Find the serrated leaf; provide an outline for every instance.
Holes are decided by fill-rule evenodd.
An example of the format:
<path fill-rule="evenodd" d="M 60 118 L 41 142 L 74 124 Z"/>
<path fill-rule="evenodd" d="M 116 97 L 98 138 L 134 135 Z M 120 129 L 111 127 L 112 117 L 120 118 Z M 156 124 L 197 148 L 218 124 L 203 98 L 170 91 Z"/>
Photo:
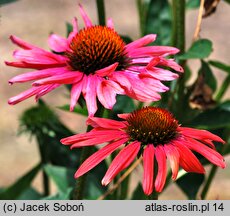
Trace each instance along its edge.
<path fill-rule="evenodd" d="M 202 59 L 206 58 L 211 54 L 212 50 L 212 42 L 210 40 L 206 39 L 202 39 L 195 41 L 189 49 L 189 50 L 182 55 L 181 55 L 177 57 L 182 60 L 191 59 Z"/>
<path fill-rule="evenodd" d="M 16 199 L 24 192 L 30 187 L 31 183 L 41 168 L 41 164 L 39 164 L 33 168 L 23 176 L 21 177 L 13 184 L 0 193 L 0 198 L 1 200 L 4 199 L 6 200 L 13 199 L 11 200 Z"/>
<path fill-rule="evenodd" d="M 217 68 L 230 74 L 230 65 L 225 65 L 227 64 L 218 61 L 212 60 L 211 59 L 208 63 L 213 66 Z"/>
<path fill-rule="evenodd" d="M 204 174 L 191 173 L 187 173 L 187 174 L 178 179 L 176 182 L 179 187 L 186 195 L 189 199 L 196 199 L 197 195 L 198 192 L 200 187 L 204 181 Z"/>

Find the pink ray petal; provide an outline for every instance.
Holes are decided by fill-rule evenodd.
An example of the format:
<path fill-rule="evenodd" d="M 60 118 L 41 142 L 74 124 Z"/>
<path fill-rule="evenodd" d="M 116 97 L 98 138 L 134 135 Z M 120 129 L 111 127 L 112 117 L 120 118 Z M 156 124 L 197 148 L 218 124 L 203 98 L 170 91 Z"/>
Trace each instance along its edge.
<path fill-rule="evenodd" d="M 147 77 L 152 77 L 159 80 L 166 81 L 171 81 L 176 79 L 180 76 L 178 74 L 170 72 L 170 71 L 159 68 L 152 68 L 150 69 L 149 69 L 139 75 L 140 78 Z"/>
<path fill-rule="evenodd" d="M 154 56 L 152 57 L 158 56 L 162 56 L 171 55 L 175 54 L 179 52 L 179 49 L 175 48 L 176 47 L 159 46 L 150 46 L 146 47 L 143 47 L 132 50 L 128 53 L 128 56 L 132 58 L 136 57 L 140 58 L 141 57 Z"/>
<path fill-rule="evenodd" d="M 126 142 L 127 142 L 128 138 L 124 138 L 106 145 L 95 153 L 91 155 L 88 159 L 86 159 L 76 172 L 74 177 L 77 178 L 83 175 L 87 172 L 92 169 L 96 166 L 113 152 L 117 149 L 123 144 Z"/>
<path fill-rule="evenodd" d="M 70 111 L 73 111 L 76 104 L 79 98 L 82 91 L 83 86 L 84 82 L 84 78 L 83 77 L 82 81 L 80 81 L 76 83 L 74 83 L 71 89 L 71 98 L 70 107 Z"/>
<path fill-rule="evenodd" d="M 122 149 L 114 159 L 108 169 L 103 179 L 102 180 L 102 185 L 108 185 L 113 179 L 117 174 L 129 166 L 133 160 L 134 160 L 138 153 L 140 149 L 140 142 L 134 141 L 134 142 L 129 144 L 123 149 Z"/>
<path fill-rule="evenodd" d="M 167 59 L 161 58 L 160 61 L 159 65 L 160 65 L 164 66 L 169 67 L 179 72 L 184 72 L 184 69 L 178 64 L 173 60 L 175 59 Z"/>
<path fill-rule="evenodd" d="M 107 129 L 122 129 L 126 127 L 127 127 L 126 122 L 127 121 L 119 121 L 108 119 L 95 117 L 91 117 L 87 119 L 87 124 L 90 125 L 95 128 L 99 127 Z"/>
<path fill-rule="evenodd" d="M 75 148 L 79 148 L 85 146 L 91 146 L 101 144 L 103 143 L 112 141 L 118 139 L 128 137 L 126 133 L 122 131 L 109 130 L 108 129 L 106 134 L 104 133 L 97 137 L 96 136 L 88 139 L 82 139 L 74 141 L 72 137 L 72 141 L 70 137 L 69 139 L 67 138 L 61 140 L 61 142 L 65 145 L 71 145 L 71 149 Z M 96 132 L 95 134 L 97 134 Z"/>
<path fill-rule="evenodd" d="M 132 86 L 129 80 L 125 75 L 126 74 L 124 74 L 120 72 L 115 72 L 112 74 L 113 75 L 109 77 L 110 79 L 116 82 L 125 89 L 129 90 L 133 87 Z"/>
<path fill-rule="evenodd" d="M 110 29 L 114 29 L 114 26 L 112 18 L 108 18 L 107 21 L 107 27 L 112 28 Z"/>
<path fill-rule="evenodd" d="M 159 57 L 156 57 L 152 58 L 150 62 L 148 64 L 146 68 L 148 70 L 155 66 L 160 62 L 160 58 Z"/>
<path fill-rule="evenodd" d="M 154 34 L 151 34 L 147 35 L 130 43 L 125 46 L 125 50 L 128 52 L 132 52 L 136 49 L 144 46 L 154 41 L 155 41 L 156 37 L 156 35 Z"/>
<path fill-rule="evenodd" d="M 43 96 L 53 90 L 59 87 L 61 85 L 59 84 L 49 84 L 51 85 L 47 85 L 47 87 L 39 92 L 39 93 L 36 94 L 35 100 L 37 101 Z"/>
<path fill-rule="evenodd" d="M 226 142 L 219 137 L 220 136 L 215 135 L 210 132 L 205 130 L 201 130 L 192 128 L 184 127 L 178 127 L 178 131 L 179 131 L 184 135 L 188 137 L 194 138 L 199 140 L 203 140 L 207 139 L 223 143 L 224 143 Z"/>
<path fill-rule="evenodd" d="M 62 37 L 55 34 L 51 34 L 48 39 L 48 43 L 50 48 L 51 48 L 51 50 L 58 52 L 64 52 L 68 50 L 68 48 L 69 48 L 67 39 Z"/>
<path fill-rule="evenodd" d="M 172 179 L 175 180 L 176 180 L 178 174 L 179 166 L 179 157 L 180 157 L 179 153 L 175 147 L 176 146 L 174 146 L 170 144 L 165 144 L 164 146 L 164 150 L 168 159 L 169 159 L 171 168 L 172 170 Z"/>
<path fill-rule="evenodd" d="M 225 168 L 226 166 L 223 156 L 218 153 L 218 152 L 195 140 L 187 137 L 184 143 L 188 148 L 197 152 L 204 156 L 204 157 L 212 163 L 216 165 L 222 167 L 220 168 Z"/>
<path fill-rule="evenodd" d="M 205 173 L 204 167 L 202 165 L 196 157 L 184 144 L 184 142 L 178 140 L 174 140 L 173 143 L 177 148 L 178 151 L 180 155 L 180 159 L 179 161 L 180 165 L 185 171 L 190 172 L 201 173 Z"/>
<path fill-rule="evenodd" d="M 68 70 L 67 69 L 64 73 L 55 75 L 50 77 L 46 78 L 36 81 L 31 85 L 36 86 L 37 86 L 49 84 L 70 84 L 75 83 L 81 80 L 83 75 L 83 73 L 79 72 L 68 72 Z"/>
<path fill-rule="evenodd" d="M 81 15 L 84 21 L 86 27 L 92 27 L 93 25 L 91 21 L 86 13 L 83 8 L 81 4 L 79 4 L 79 7 Z"/>
<path fill-rule="evenodd" d="M 167 172 L 167 168 L 166 157 L 163 146 L 159 145 L 155 148 L 156 161 L 157 159 L 158 167 L 158 172 L 155 181 L 155 189 L 157 192 L 161 192 L 162 191 L 165 184 Z"/>
<path fill-rule="evenodd" d="M 21 83 L 33 80 L 44 78 L 56 75 L 66 71 L 64 67 L 60 67 L 56 68 L 50 68 L 36 71 L 30 72 L 29 72 L 22 74 L 16 76 L 12 78 L 8 81 L 10 85 L 11 84 L 16 83 Z"/>
<path fill-rule="evenodd" d="M 33 45 L 28 43 L 17 37 L 13 35 L 11 35 L 10 38 L 11 41 L 18 46 L 24 49 L 29 50 L 37 47 Z"/>
<path fill-rule="evenodd" d="M 87 79 L 84 86 L 82 92 L 86 102 L 86 104 L 88 111 L 89 116 L 93 116 L 97 110 L 97 106 L 96 95 L 97 94 L 96 89 L 99 84 L 99 80 L 95 75 L 91 75 L 91 73 L 87 78 Z"/>
<path fill-rule="evenodd" d="M 69 45 L 71 43 L 73 39 L 76 35 L 78 32 L 78 24 L 77 19 L 75 16 L 74 19 L 72 21 L 73 31 L 69 33 L 68 39 L 67 40 Z"/>
<path fill-rule="evenodd" d="M 121 114 L 117 114 L 118 117 L 122 119 L 126 119 L 125 120 L 130 116 L 130 113 L 125 113 Z"/>
<path fill-rule="evenodd" d="M 144 149 L 143 158 L 143 170 L 144 168 L 142 184 L 143 186 L 143 190 L 146 195 L 150 195 L 153 191 L 154 187 L 154 146 L 151 144 L 150 144 Z"/>
<path fill-rule="evenodd" d="M 33 96 L 41 91 L 41 90 L 46 88 L 46 86 L 41 86 L 43 87 L 33 87 L 13 97 L 12 97 L 8 100 L 8 104 L 13 105 L 14 105 L 24 100 L 28 99 L 28 98 Z"/>
<path fill-rule="evenodd" d="M 113 73 L 116 69 L 118 65 L 117 61 L 116 63 L 113 64 L 109 66 L 96 71 L 95 70 L 95 74 L 97 74 L 99 76 L 103 77 L 108 76 Z"/>

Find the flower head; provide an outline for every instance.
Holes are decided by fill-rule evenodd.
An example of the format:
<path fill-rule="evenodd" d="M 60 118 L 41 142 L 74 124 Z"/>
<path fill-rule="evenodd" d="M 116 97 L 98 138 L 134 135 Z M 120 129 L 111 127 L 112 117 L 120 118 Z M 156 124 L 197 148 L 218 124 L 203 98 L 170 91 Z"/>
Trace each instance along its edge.
<path fill-rule="evenodd" d="M 154 189 L 158 192 L 162 191 L 166 180 L 167 168 L 166 160 L 169 160 L 172 171 L 172 179 L 176 180 L 179 168 L 181 167 L 188 172 L 204 173 L 205 171 L 202 165 L 192 151 L 199 153 L 212 163 L 223 168 L 226 166 L 223 158 L 215 149 L 213 141 L 224 143 L 221 138 L 205 130 L 201 130 L 180 126 L 171 113 L 164 109 L 153 107 L 146 107 L 127 114 L 121 114 L 118 116 L 126 121 L 118 121 L 94 117 L 89 118 L 87 122 L 95 129 L 87 133 L 75 135 L 61 140 L 64 145 L 69 145 L 73 148 L 96 145 L 108 142 L 108 144 L 103 147 L 84 161 L 75 174 L 76 178 L 86 173 L 97 165 L 113 152 L 123 147 L 114 159 L 108 169 L 102 181 L 103 186 L 109 184 L 117 174 L 129 166 L 138 156 L 142 155 L 143 161 L 143 187 L 144 193 L 148 195 L 152 193 Z M 156 157 L 157 175 L 154 177 L 154 159 Z"/>
<path fill-rule="evenodd" d="M 68 84 L 72 85 L 71 94 L 70 110 L 73 110 L 81 94 L 85 99 L 88 110 L 90 116 L 94 115 L 97 109 L 97 98 L 106 109 L 111 109 L 115 103 L 117 94 L 125 94 L 133 98 L 145 102 L 160 100 L 159 92 L 164 92 L 169 89 L 160 82 L 176 79 L 179 75 L 166 70 L 165 67 L 170 68 L 183 73 L 183 69 L 172 59 L 165 59 L 169 55 L 175 54 L 179 51 L 177 48 L 164 46 L 146 46 L 155 40 L 156 35 L 152 34 L 146 36 L 126 45 L 122 39 L 114 29 L 112 19 L 107 19 L 107 26 L 103 26 L 93 25 L 91 21 L 80 4 L 80 11 L 86 27 L 78 31 L 77 19 L 73 19 L 73 31 L 69 34 L 68 38 L 61 37 L 55 34 L 51 34 L 48 40 L 49 46 L 55 52 L 50 52 L 28 43 L 15 36 L 10 37 L 13 43 L 23 49 L 16 50 L 13 55 L 18 61 L 14 62 L 5 62 L 9 66 L 24 68 L 31 68 L 37 70 L 16 76 L 9 80 L 9 84 L 33 81 L 32 88 L 16 96 L 9 99 L 9 104 L 16 104 L 32 96 L 36 96 L 36 100 L 63 84 Z"/>

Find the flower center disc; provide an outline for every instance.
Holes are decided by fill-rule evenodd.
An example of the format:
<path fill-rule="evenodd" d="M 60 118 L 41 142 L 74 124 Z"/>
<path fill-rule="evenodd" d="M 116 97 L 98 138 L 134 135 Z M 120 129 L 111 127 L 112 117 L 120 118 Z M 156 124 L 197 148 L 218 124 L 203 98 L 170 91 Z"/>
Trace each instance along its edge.
<path fill-rule="evenodd" d="M 75 70 L 83 72 L 88 75 L 95 72 L 95 71 L 106 67 L 116 62 L 119 62 L 118 69 L 122 69 L 125 65 L 126 58 L 124 54 L 124 48 L 125 44 L 121 37 L 112 29 L 104 26 L 94 26 L 82 30 L 75 36 L 70 44 L 70 51 L 66 52 L 66 54 L 69 59 L 68 65 L 73 69 L 71 70 Z"/>
<path fill-rule="evenodd" d="M 127 131 L 127 132 L 130 136 L 132 140 L 137 140 L 141 142 L 143 143 L 141 144 L 147 144 L 152 143 L 155 147 L 159 144 L 165 144 L 176 136 L 176 130 L 178 126 L 178 124 L 177 120 L 173 117 L 171 113 L 166 110 L 160 108 L 150 107 L 146 107 L 139 110 L 137 110 L 131 113 L 127 119 L 128 124 Z"/>

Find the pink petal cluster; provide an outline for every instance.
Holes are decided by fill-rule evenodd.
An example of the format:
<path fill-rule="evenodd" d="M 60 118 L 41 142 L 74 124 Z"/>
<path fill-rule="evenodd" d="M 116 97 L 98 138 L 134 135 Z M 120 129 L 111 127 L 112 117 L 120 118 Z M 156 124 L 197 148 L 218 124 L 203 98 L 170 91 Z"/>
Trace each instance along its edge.
<path fill-rule="evenodd" d="M 202 165 L 192 151 L 194 151 L 202 155 L 212 163 L 224 169 L 226 165 L 223 158 L 215 149 L 213 141 L 224 143 L 224 141 L 219 137 L 205 130 L 201 130 L 178 126 L 177 131 L 178 135 L 167 143 L 154 145 L 155 144 L 150 143 L 144 147 L 143 154 L 143 190 L 145 194 L 149 195 L 154 191 L 161 192 L 163 189 L 165 184 L 167 172 L 167 159 L 169 160 L 172 172 L 172 179 L 176 180 L 178 173 L 179 167 L 182 167 L 186 172 L 204 173 L 205 171 Z M 140 151 L 142 144 L 140 141 L 134 140 L 130 140 L 130 136 L 125 130 L 128 123 L 127 121 L 118 121 L 94 117 L 88 119 L 87 123 L 95 128 L 88 133 L 74 135 L 61 140 L 62 144 L 66 145 L 70 145 L 71 149 L 87 146 L 95 146 L 107 142 L 109 143 L 101 148 L 87 159 L 81 165 L 75 174 L 76 179 L 92 169 L 112 153 L 117 150 L 121 149 L 110 165 L 102 181 L 103 186 L 109 184 L 117 174 L 129 166 L 135 159 Z M 154 177 L 154 158 L 156 158 L 158 169 L 157 175 Z M 130 114 L 123 114 L 118 116 L 126 119 Z"/>
<path fill-rule="evenodd" d="M 153 34 L 147 35 L 133 42 L 126 45 L 124 53 L 129 60 L 129 65 L 125 68 L 121 70 L 117 69 L 119 63 L 114 63 L 107 67 L 93 72 L 92 74 L 87 75 L 82 71 L 75 71 L 70 68 L 67 63 L 69 59 L 66 55 L 60 54 L 70 50 L 70 45 L 73 39 L 78 33 L 77 19 L 73 19 L 73 31 L 69 34 L 68 38 L 64 38 L 55 34 L 50 35 L 48 41 L 50 48 L 57 53 L 50 52 L 28 43 L 15 36 L 10 37 L 12 42 L 22 49 L 14 51 L 13 56 L 18 61 L 10 62 L 6 61 L 6 65 L 21 68 L 29 68 L 37 70 L 18 75 L 9 80 L 10 84 L 33 81 L 31 88 L 9 99 L 9 104 L 16 104 L 30 97 L 35 96 L 36 100 L 51 91 L 64 84 L 72 84 L 71 95 L 70 110 L 73 110 L 81 94 L 84 96 L 88 110 L 89 116 L 93 116 L 97 110 L 97 98 L 103 106 L 108 109 L 112 109 L 116 101 L 116 94 L 125 94 L 137 100 L 145 102 L 156 101 L 161 98 L 159 93 L 167 91 L 168 87 L 163 85 L 161 81 L 169 81 L 178 78 L 178 74 L 169 71 L 163 68 L 168 67 L 180 72 L 184 71 L 173 59 L 164 58 L 179 52 L 177 48 L 165 46 L 146 46 L 156 40 L 156 35 Z M 86 28 L 92 28 L 93 24 L 81 6 L 80 11 Z M 107 19 L 107 28 L 114 29 L 112 19 Z"/>

